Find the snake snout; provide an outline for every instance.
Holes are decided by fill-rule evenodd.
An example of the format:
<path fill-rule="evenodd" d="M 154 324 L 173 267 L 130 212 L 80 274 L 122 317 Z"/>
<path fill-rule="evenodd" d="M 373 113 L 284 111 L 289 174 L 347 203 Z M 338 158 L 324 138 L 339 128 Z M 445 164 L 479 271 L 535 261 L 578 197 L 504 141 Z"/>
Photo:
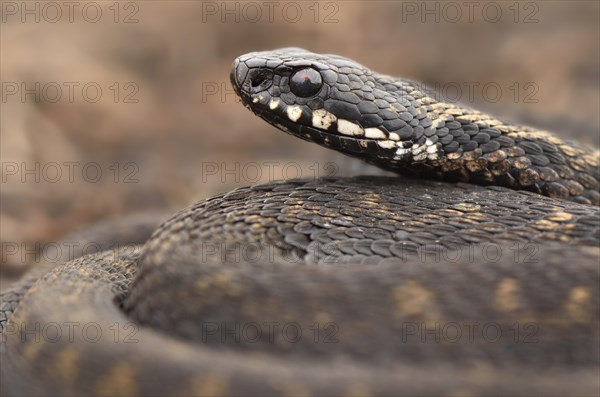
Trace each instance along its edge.
<path fill-rule="evenodd" d="M 244 103 L 248 103 L 252 99 L 252 95 L 259 93 L 269 88 L 273 82 L 273 72 L 271 69 L 263 67 L 249 67 L 246 62 L 245 62 L 239 58 L 233 62 L 230 78 L 234 89 L 242 99 Z"/>

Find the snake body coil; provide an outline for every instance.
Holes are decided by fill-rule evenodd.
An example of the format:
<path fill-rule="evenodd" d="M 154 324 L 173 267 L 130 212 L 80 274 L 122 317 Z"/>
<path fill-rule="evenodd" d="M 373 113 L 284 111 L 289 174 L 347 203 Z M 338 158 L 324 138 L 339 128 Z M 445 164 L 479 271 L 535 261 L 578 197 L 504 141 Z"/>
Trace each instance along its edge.
<path fill-rule="evenodd" d="M 2 295 L 0 306 L 2 391 L 9 395 L 34 394 L 157 395 L 380 395 L 597 394 L 600 389 L 598 266 L 600 235 L 598 152 L 565 142 L 545 132 L 504 123 L 482 113 L 434 98 L 436 94 L 416 83 L 377 74 L 348 59 L 294 49 L 247 54 L 235 60 L 230 78 L 244 105 L 270 123 L 289 133 L 412 177 L 333 178 L 281 181 L 241 188 L 194 204 L 165 221 L 142 246 L 81 257 L 56 267 L 43 276 L 33 275 Z M 425 180 L 425 176 L 458 183 Z"/>

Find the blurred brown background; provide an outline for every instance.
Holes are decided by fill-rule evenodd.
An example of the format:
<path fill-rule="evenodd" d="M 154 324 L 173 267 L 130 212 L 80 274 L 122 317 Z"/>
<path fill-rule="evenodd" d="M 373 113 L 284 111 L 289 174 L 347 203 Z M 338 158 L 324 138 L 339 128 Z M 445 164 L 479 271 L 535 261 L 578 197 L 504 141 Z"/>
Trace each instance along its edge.
<path fill-rule="evenodd" d="M 28 249 L 35 250 L 80 227 L 111 216 L 136 212 L 175 210 L 198 199 L 242 185 L 290 177 L 373 172 L 373 169 L 311 144 L 287 136 L 254 117 L 237 102 L 229 83 L 229 67 L 234 58 L 246 52 L 292 46 L 350 57 L 382 73 L 421 80 L 440 87 L 448 96 L 503 117 L 549 129 L 598 146 L 600 122 L 600 7 L 598 1 L 479 2 L 474 6 L 467 2 L 322 1 L 272 2 L 270 8 L 263 2 L 126 1 L 84 2 L 73 8 L 63 2 L 2 2 L 1 71 L 2 86 L 1 137 L 2 187 L 1 198 L 2 288 L 32 262 Z M 6 251 L 17 244 L 17 254 Z"/>

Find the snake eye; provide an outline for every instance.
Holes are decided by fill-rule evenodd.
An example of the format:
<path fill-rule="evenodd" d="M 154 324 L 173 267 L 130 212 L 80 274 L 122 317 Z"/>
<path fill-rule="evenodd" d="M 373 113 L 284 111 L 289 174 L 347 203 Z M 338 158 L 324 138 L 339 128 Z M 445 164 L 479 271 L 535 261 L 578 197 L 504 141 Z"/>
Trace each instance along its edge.
<path fill-rule="evenodd" d="M 309 97 L 315 95 L 320 89 L 323 83 L 322 78 L 319 72 L 312 68 L 306 68 L 295 71 L 290 78 L 290 88 L 293 94 L 299 97 Z"/>

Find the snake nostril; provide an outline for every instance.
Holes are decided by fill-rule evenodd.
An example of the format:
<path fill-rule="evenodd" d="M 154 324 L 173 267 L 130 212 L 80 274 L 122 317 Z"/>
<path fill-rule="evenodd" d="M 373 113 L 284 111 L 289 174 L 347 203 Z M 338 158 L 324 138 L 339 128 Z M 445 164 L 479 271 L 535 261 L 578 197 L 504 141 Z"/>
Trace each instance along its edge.
<path fill-rule="evenodd" d="M 253 87 L 257 87 L 261 85 L 265 80 L 265 76 L 261 75 L 258 75 L 251 79 L 251 86 Z"/>
<path fill-rule="evenodd" d="M 246 83 L 248 88 L 254 93 L 267 89 L 271 85 L 273 76 L 273 72 L 269 70 L 264 69 L 258 70 L 251 71 L 247 78 Z"/>

